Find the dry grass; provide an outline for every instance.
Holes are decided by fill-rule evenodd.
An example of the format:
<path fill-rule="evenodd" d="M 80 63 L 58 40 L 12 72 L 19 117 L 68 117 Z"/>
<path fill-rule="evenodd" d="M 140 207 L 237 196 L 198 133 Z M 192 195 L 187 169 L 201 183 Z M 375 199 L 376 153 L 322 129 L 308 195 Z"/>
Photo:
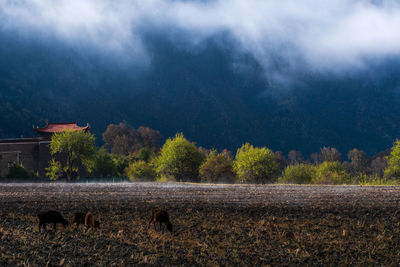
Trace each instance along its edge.
<path fill-rule="evenodd" d="M 27 185 L 15 187 L 0 185 L 1 216 L 0 221 L 0 265 L 27 266 L 52 266 L 56 265 L 71 266 L 130 266 L 135 264 L 176 265 L 316 265 L 397 265 L 400 260 L 400 215 L 397 211 L 400 192 L 398 187 L 354 187 L 348 192 L 341 187 L 295 187 L 291 186 L 243 187 L 220 187 L 191 185 L 176 187 L 165 187 L 158 185 L 137 184 L 128 186 L 114 185 L 95 186 L 71 185 L 62 186 L 50 185 Z M 70 221 L 76 211 L 92 211 L 101 222 L 101 230 L 91 229 L 85 233 L 83 226 L 77 230 L 73 227 L 64 229 L 60 226 L 55 233 L 50 225 L 48 233 L 39 233 L 37 213 L 49 209 L 57 209 Z M 174 227 L 173 235 L 166 231 L 154 231 L 153 227 L 148 228 L 149 210 L 157 204 L 168 210 Z"/>

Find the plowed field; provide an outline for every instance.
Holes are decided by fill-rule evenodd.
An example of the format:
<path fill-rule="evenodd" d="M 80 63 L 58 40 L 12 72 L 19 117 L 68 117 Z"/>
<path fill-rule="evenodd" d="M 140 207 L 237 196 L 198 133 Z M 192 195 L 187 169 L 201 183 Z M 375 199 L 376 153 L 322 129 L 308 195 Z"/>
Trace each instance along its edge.
<path fill-rule="evenodd" d="M 209 266 L 222 265 L 291 265 L 354 265 L 359 266 L 374 265 L 397 266 L 400 261 L 400 187 L 320 186 L 293 186 L 271 185 L 267 186 L 239 185 L 214 185 L 135 183 L 107 184 L 74 184 L 46 183 L 42 184 L 0 184 L 0 265 L 19 266 L 84 266 L 181 265 L 205 265 Z M 47 232 L 38 232 L 38 213 L 48 210 L 58 210 L 70 222 L 74 213 L 91 211 L 101 223 L 101 229 L 85 231 L 84 226 L 64 228 L 60 224 L 55 232 L 50 224 Z M 148 226 L 151 207 L 160 206 L 169 212 L 174 229 L 172 234 L 165 230 L 160 231 Z"/>

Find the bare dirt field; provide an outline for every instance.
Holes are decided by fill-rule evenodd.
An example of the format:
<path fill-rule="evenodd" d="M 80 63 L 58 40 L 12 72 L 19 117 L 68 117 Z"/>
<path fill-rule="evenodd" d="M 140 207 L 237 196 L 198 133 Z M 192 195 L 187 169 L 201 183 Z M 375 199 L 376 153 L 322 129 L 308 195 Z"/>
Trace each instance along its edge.
<path fill-rule="evenodd" d="M 209 266 L 224 265 L 254 265 L 258 266 L 307 265 L 351 265 L 362 266 L 373 265 L 396 266 L 400 261 L 400 187 L 322 186 L 269 185 L 265 186 L 243 185 L 214 185 L 135 183 L 107 184 L 74 184 L 47 183 L 43 184 L 0 184 L 0 266 L 121 266 L 144 265 L 205 265 Z M 60 224 L 55 232 L 49 224 L 47 232 L 38 232 L 38 213 L 48 210 L 59 210 L 70 222 L 74 213 L 91 211 L 101 223 L 101 229 L 86 231 L 82 228 L 69 227 L 64 230 Z M 172 234 L 165 230 L 156 231 L 148 225 L 151 207 L 160 206 L 168 211 L 175 230 Z"/>

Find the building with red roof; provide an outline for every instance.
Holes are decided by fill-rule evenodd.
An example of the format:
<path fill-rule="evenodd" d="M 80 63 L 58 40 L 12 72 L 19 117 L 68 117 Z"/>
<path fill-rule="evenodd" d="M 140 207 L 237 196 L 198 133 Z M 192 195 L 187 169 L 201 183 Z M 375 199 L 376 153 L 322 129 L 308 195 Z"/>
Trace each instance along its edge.
<path fill-rule="evenodd" d="M 51 136 L 55 133 L 65 131 L 81 131 L 90 132 L 90 125 L 80 126 L 75 122 L 67 122 L 65 123 L 47 123 L 43 128 L 35 127 L 33 129 L 38 136 L 30 138 L 20 138 L 0 139 L 0 177 L 6 177 L 9 172 L 9 167 L 15 164 L 22 164 L 28 172 L 37 174 L 41 177 L 46 177 L 46 168 L 48 167 L 48 163 L 51 158 L 49 146 L 51 140 Z"/>

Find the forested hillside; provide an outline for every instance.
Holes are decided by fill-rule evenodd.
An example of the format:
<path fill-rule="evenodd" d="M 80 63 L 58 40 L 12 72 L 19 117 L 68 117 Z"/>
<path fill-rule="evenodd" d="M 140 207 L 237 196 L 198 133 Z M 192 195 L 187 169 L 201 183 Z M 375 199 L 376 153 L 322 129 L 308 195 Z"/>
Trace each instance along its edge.
<path fill-rule="evenodd" d="M 44 126 L 45 121 L 78 121 L 79 125 L 89 122 L 99 142 L 108 124 L 123 121 L 134 127 L 147 126 L 160 131 L 164 138 L 181 131 L 191 140 L 204 147 L 236 149 L 246 141 L 286 152 L 292 149 L 300 150 L 306 156 L 324 146 L 331 146 L 345 152 L 356 147 L 372 155 L 391 146 L 395 138 L 400 137 L 400 74 L 398 61 L 383 60 L 364 69 L 342 74 L 313 72 L 300 70 L 287 78 L 287 82 L 280 83 L 273 79 L 249 56 L 242 54 L 239 58 L 221 41 L 211 39 L 197 49 L 187 50 L 173 43 L 161 34 L 147 36 L 145 40 L 150 56 L 146 65 L 132 60 L 124 60 L 112 54 L 103 55 L 82 46 L 68 46 L 54 39 L 42 39 L 3 30 L 0 34 L 0 138 L 33 135 L 32 125 Z"/>

